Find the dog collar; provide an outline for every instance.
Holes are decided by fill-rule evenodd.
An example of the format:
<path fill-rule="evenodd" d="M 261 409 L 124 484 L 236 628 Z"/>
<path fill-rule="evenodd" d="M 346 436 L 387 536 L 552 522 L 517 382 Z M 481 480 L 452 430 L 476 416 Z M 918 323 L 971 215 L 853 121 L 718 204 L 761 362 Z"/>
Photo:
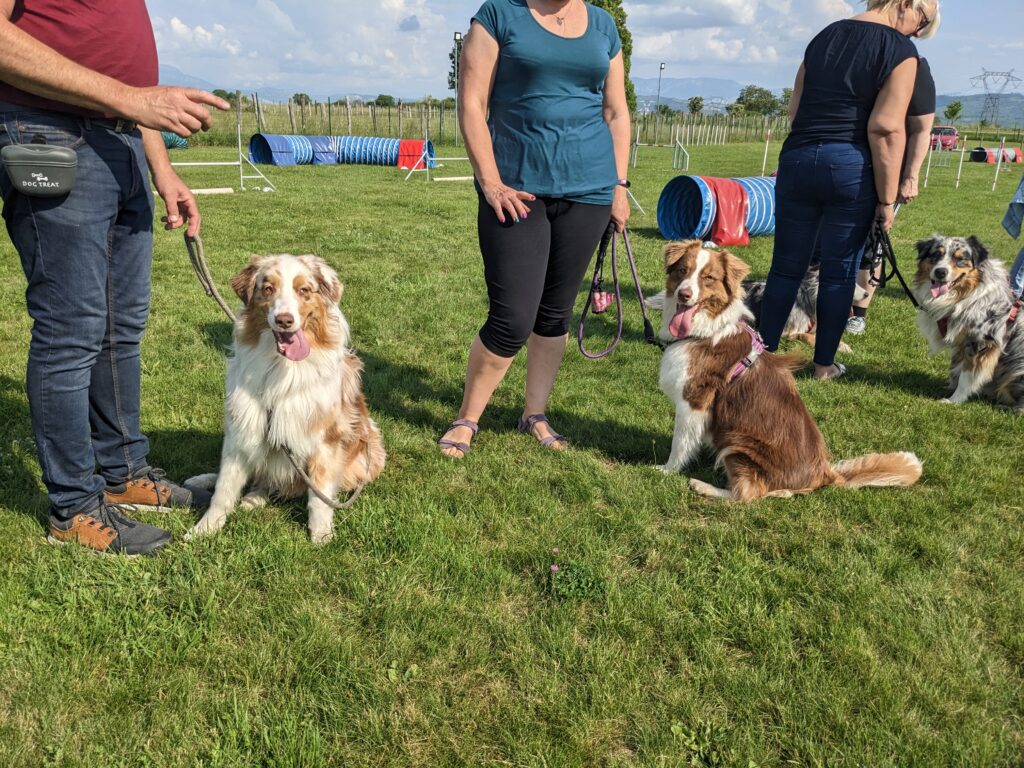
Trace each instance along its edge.
<path fill-rule="evenodd" d="M 755 364 L 757 360 L 766 349 L 766 347 L 758 332 L 744 322 L 742 325 L 743 330 L 746 331 L 751 338 L 751 352 L 745 357 L 734 367 L 726 382 L 730 383 L 742 375 Z"/>

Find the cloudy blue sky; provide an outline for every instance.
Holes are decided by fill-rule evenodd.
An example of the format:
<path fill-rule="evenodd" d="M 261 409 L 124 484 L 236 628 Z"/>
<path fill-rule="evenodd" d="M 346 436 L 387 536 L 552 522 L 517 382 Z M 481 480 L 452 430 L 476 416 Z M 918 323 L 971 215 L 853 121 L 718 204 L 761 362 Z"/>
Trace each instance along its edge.
<path fill-rule="evenodd" d="M 408 97 L 445 95 L 449 51 L 454 30 L 465 30 L 479 0 L 148 0 L 162 62 L 226 88 L 281 88 L 319 95 L 382 92 Z M 633 75 L 656 78 L 658 62 L 666 61 L 665 77 L 720 77 L 777 88 L 790 84 L 807 41 L 827 22 L 852 15 L 862 6 L 848 0 L 626 0 L 634 40 Z M 1024 38 L 1021 34 L 1021 0 L 976 0 L 970 3 L 954 0 L 943 7 L 944 23 L 936 39 L 920 43 L 920 51 L 930 59 L 940 93 L 971 92 L 970 76 L 985 67 L 996 70 L 1015 68 L 1024 77 Z"/>

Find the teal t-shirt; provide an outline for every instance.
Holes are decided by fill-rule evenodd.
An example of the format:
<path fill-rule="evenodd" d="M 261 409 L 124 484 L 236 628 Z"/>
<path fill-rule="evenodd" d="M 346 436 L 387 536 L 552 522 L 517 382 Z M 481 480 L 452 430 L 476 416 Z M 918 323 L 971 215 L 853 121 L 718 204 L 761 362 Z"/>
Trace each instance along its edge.
<path fill-rule="evenodd" d="M 611 134 L 603 115 L 603 94 L 610 61 L 622 47 L 614 20 L 606 11 L 585 3 L 588 15 L 587 31 L 579 38 L 563 38 L 543 28 L 531 13 L 525 0 L 487 0 L 473 18 L 500 44 L 499 58 L 489 105 L 489 124 L 497 167 L 505 184 L 537 195 L 595 204 L 611 204 L 617 175 Z"/>

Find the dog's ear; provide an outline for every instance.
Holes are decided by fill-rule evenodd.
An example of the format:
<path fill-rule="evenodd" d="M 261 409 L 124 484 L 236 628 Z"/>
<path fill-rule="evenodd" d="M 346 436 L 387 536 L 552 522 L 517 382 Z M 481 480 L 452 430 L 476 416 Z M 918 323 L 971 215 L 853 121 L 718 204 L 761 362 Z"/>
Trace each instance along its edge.
<path fill-rule="evenodd" d="M 316 280 L 319 292 L 332 304 L 337 304 L 341 299 L 343 292 L 343 287 L 335 270 L 326 264 L 324 260 L 312 254 L 307 254 L 300 257 L 310 270 Z"/>
<path fill-rule="evenodd" d="M 248 265 L 231 280 L 231 287 L 245 305 L 249 304 L 252 298 L 255 288 L 256 279 L 260 268 L 260 257 L 253 256 Z"/>
<path fill-rule="evenodd" d="M 719 252 L 725 272 L 725 283 L 730 295 L 734 296 L 742 293 L 742 280 L 750 271 L 750 267 L 735 255 L 728 251 L 723 250 Z"/>
<path fill-rule="evenodd" d="M 694 240 L 681 241 L 668 243 L 664 248 L 665 269 L 668 270 L 694 247 L 695 244 L 699 246 L 700 241 Z"/>
<path fill-rule="evenodd" d="M 975 235 L 971 235 L 966 239 L 971 251 L 973 266 L 977 267 L 989 257 L 989 252 L 985 246 L 981 243 Z"/>
<path fill-rule="evenodd" d="M 936 245 L 942 241 L 942 237 L 934 233 L 932 237 L 917 241 L 916 246 L 918 253 L 918 259 L 920 260 L 926 257 L 932 253 Z"/>

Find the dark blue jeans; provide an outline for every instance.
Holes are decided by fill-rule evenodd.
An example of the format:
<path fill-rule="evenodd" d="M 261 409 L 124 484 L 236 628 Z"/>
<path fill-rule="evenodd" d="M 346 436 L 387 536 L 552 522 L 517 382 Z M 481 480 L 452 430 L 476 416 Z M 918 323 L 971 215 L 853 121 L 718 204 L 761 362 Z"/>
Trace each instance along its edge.
<path fill-rule="evenodd" d="M 775 351 L 814 252 L 816 239 L 820 242 L 821 262 L 814 361 L 821 365 L 832 365 L 851 308 L 857 274 L 866 240 L 873 222 L 877 202 L 870 149 L 856 145 L 832 143 L 803 146 L 784 151 L 780 156 L 776 192 L 776 229 L 773 258 L 765 289 L 759 330 L 768 348 Z"/>
<path fill-rule="evenodd" d="M 109 123 L 0 104 L 0 144 L 41 142 L 75 148 L 78 158 L 77 182 L 68 196 L 53 198 L 31 198 L 14 191 L 5 171 L 0 171 L 0 187 L 7 230 L 19 254 L 27 280 L 26 303 L 33 322 L 27 368 L 27 388 L 39 462 L 55 515 L 66 517 L 95 506 L 107 482 L 118 483 L 146 467 L 148 443 L 140 430 L 140 345 L 148 316 L 153 232 L 153 201 L 140 132 L 118 133 Z"/>

